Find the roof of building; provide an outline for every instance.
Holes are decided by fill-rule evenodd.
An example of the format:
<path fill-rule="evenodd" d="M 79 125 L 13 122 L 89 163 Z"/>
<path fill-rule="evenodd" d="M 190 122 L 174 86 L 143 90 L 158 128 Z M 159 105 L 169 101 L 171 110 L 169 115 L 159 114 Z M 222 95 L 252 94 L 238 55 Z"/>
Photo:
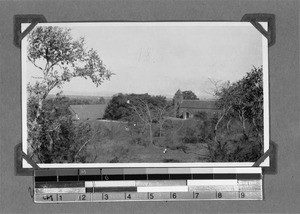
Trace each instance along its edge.
<path fill-rule="evenodd" d="M 195 100 L 183 100 L 180 106 L 180 108 L 198 109 L 218 109 L 216 105 L 216 101 L 211 101 Z"/>
<path fill-rule="evenodd" d="M 96 105 L 70 105 L 70 109 L 72 113 L 76 115 L 76 119 L 84 120 L 89 119 L 98 119 L 103 118 L 107 104 L 98 104 Z"/>

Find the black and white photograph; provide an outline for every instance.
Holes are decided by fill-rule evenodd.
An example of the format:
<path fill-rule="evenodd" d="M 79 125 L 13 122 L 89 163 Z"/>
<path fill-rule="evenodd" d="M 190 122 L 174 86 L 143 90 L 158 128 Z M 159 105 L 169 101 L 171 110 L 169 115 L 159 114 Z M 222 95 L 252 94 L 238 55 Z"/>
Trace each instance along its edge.
<path fill-rule="evenodd" d="M 300 205 L 296 200 L 300 194 L 299 176 L 300 109 L 299 12 L 300 0 L 268 0 L 264 1 L 248 0 L 147 0 L 143 1 L 131 0 L 89 0 L 15 1 L 1 0 L 0 5 L 0 94 L 1 98 L 0 107 L 0 173 L 0 213 L 114 213 L 176 214 L 193 213 L 299 213 Z"/>
<path fill-rule="evenodd" d="M 108 22 L 78 23 L 38 23 L 22 41 L 22 150 L 35 162 L 42 166 L 80 164 L 95 166 L 196 166 L 242 164 L 251 166 L 269 147 L 268 40 L 250 22 Z M 268 23 L 260 23 L 266 28 Z M 22 24 L 22 28 L 26 28 L 27 24 Z"/>

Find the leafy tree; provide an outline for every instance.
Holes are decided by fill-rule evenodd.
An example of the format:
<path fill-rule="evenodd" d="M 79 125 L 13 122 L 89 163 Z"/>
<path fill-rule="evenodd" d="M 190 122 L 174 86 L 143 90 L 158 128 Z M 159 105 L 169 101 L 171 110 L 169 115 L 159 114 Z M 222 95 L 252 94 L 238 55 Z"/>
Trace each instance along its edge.
<path fill-rule="evenodd" d="M 132 120 L 132 115 L 134 115 L 134 109 L 131 108 L 134 104 L 135 106 L 140 105 L 141 101 L 141 100 L 149 105 L 149 107 L 151 110 L 156 107 L 162 108 L 162 107 L 166 106 L 167 102 L 165 97 L 161 96 L 152 96 L 148 94 L 124 94 L 120 93 L 118 94 L 113 96 L 113 97 L 108 104 L 105 111 L 104 117 L 105 119 L 116 120 L 123 120 L 128 121 Z M 128 102 L 130 99 L 130 105 Z"/>
<path fill-rule="evenodd" d="M 28 60 L 40 71 L 40 75 L 35 77 L 37 80 L 34 85 L 28 84 L 28 88 L 30 96 L 35 96 L 38 100 L 38 106 L 36 118 L 38 118 L 43 102 L 51 90 L 56 87 L 60 89 L 65 82 L 69 82 L 72 78 L 77 77 L 89 78 L 98 86 L 105 80 L 110 78 L 112 74 L 105 66 L 96 51 L 92 49 L 85 51 L 84 38 L 80 38 L 79 40 L 74 40 L 71 35 L 71 30 L 67 28 L 57 27 L 49 27 L 38 27 L 29 34 L 28 39 Z"/>
<path fill-rule="evenodd" d="M 219 85 L 215 85 L 215 96 L 218 97 L 217 105 L 222 109 L 222 114 L 218 119 L 215 126 L 215 142 L 216 148 L 210 150 L 221 159 L 227 159 L 224 161 L 254 161 L 261 155 L 263 142 L 263 67 L 258 68 L 254 67 L 240 80 L 230 84 L 229 82 Z M 221 132 L 218 140 L 218 130 L 224 130 L 225 123 L 227 123 L 227 130 L 229 133 L 228 124 L 233 120 L 238 121 L 244 137 L 240 139 L 239 144 L 235 145 L 236 149 L 231 150 L 231 154 L 226 146 L 229 146 L 230 139 L 226 139 L 225 134 Z M 217 150 L 222 148 L 222 153 L 220 150 L 220 155 Z M 223 151 L 228 150 L 226 155 Z"/>
<path fill-rule="evenodd" d="M 70 105 L 89 105 L 90 104 L 90 100 L 86 99 L 85 99 L 73 98 L 75 99 L 70 99 Z"/>
<path fill-rule="evenodd" d="M 132 126 L 130 129 L 141 134 L 143 134 L 146 130 L 149 135 L 149 142 L 153 143 L 154 132 L 154 128 L 157 124 L 160 137 L 162 134 L 163 125 L 166 120 L 165 116 L 169 113 L 170 108 L 167 101 L 165 97 L 161 96 L 152 96 L 148 94 L 118 94 L 112 98 L 105 111 L 104 118 L 114 120 L 123 120 L 128 122 Z"/>
<path fill-rule="evenodd" d="M 72 115 L 69 109 L 69 98 L 59 96 L 53 99 L 47 99 L 44 101 L 41 115 L 39 119 L 39 125 L 37 130 L 33 130 L 29 131 L 31 138 L 38 142 L 42 142 L 40 146 L 35 149 L 31 157 L 36 161 L 42 163 L 62 163 L 81 162 L 85 162 L 86 154 L 86 150 L 82 151 L 79 155 L 76 156 L 77 151 L 79 151 L 80 146 L 90 138 L 91 132 L 91 128 L 89 124 L 79 123 L 81 124 L 74 124 L 72 121 Z"/>
<path fill-rule="evenodd" d="M 104 97 L 102 97 L 98 98 L 98 100 L 94 103 L 97 104 L 105 104 L 106 102 Z"/>
<path fill-rule="evenodd" d="M 244 136 L 247 138 L 246 127 L 246 122 L 252 123 L 258 133 L 256 134 L 262 134 L 263 128 L 263 96 L 262 67 L 258 68 L 254 67 L 251 72 L 247 73 L 245 77 L 235 83 L 223 88 L 215 94 L 219 97 L 218 105 L 224 109 L 226 113 L 226 116 L 233 117 L 240 121 Z"/>
<path fill-rule="evenodd" d="M 40 151 L 45 141 L 54 141 L 48 137 L 45 137 L 43 141 L 39 139 L 41 133 L 45 132 L 43 125 L 45 119 L 43 106 L 46 98 L 50 91 L 55 88 L 61 88 L 65 82 L 69 82 L 72 78 L 77 77 L 89 78 L 98 87 L 104 80 L 108 80 L 112 74 L 105 66 L 96 51 L 92 49 L 86 50 L 84 41 L 84 37 L 77 40 L 72 38 L 71 31 L 69 28 L 57 27 L 36 27 L 28 36 L 27 58 L 37 69 L 39 73 L 35 76 L 32 77 L 37 80 L 33 83 L 28 83 L 27 87 L 28 95 L 28 143 L 29 147 L 28 152 L 30 154 L 36 154 L 36 151 Z"/>
<path fill-rule="evenodd" d="M 121 93 L 118 94 L 113 96 L 105 110 L 104 116 L 103 117 L 104 119 L 117 120 L 126 120 L 126 118 L 130 116 L 131 112 L 132 112 L 127 103 L 128 97 L 128 95 L 125 95 Z"/>
<path fill-rule="evenodd" d="M 183 99 L 186 100 L 199 100 L 199 99 L 193 92 L 189 90 L 190 91 L 183 91 L 182 93 L 183 95 Z"/>

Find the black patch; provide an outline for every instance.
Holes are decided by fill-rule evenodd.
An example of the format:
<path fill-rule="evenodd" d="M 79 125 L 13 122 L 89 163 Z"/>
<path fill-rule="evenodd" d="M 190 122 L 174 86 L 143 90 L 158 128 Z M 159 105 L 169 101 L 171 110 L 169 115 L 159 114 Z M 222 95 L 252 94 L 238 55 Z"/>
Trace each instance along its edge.
<path fill-rule="evenodd" d="M 137 187 L 94 187 L 94 192 L 137 192 Z"/>
<path fill-rule="evenodd" d="M 237 179 L 243 180 L 243 179 L 245 180 L 250 179 L 248 180 L 255 179 L 261 179 L 261 174 L 237 174 Z"/>
<path fill-rule="evenodd" d="M 148 180 L 169 180 L 170 178 L 169 179 L 169 174 L 148 174 Z"/>
<path fill-rule="evenodd" d="M 103 181 L 108 180 L 106 181 L 113 180 L 124 180 L 124 175 L 122 174 L 106 175 L 104 174 L 102 175 L 102 179 Z"/>
<path fill-rule="evenodd" d="M 101 180 L 101 175 L 80 175 L 79 177 L 79 181 L 101 181 L 102 179 Z"/>
<path fill-rule="evenodd" d="M 125 176 L 125 180 L 147 180 L 147 175 L 145 174 L 126 174 Z"/>
<path fill-rule="evenodd" d="M 78 181 L 78 174 L 77 176 L 73 175 L 71 176 L 58 176 L 59 181 Z"/>
<path fill-rule="evenodd" d="M 57 176 L 42 176 L 40 177 L 35 177 L 35 182 L 42 182 L 53 181 L 57 181 Z"/>
<path fill-rule="evenodd" d="M 93 193 L 94 189 L 93 187 L 86 187 L 85 190 L 86 188 L 86 193 Z"/>
<path fill-rule="evenodd" d="M 192 175 L 190 174 L 170 174 L 170 179 L 176 180 L 176 179 L 180 180 L 180 179 L 184 180 L 193 178 L 192 177 Z"/>
<path fill-rule="evenodd" d="M 213 177 L 214 175 L 213 179 L 236 179 L 237 175 L 235 174 L 214 174 Z"/>
<path fill-rule="evenodd" d="M 192 179 L 213 179 L 213 174 L 192 174 Z"/>

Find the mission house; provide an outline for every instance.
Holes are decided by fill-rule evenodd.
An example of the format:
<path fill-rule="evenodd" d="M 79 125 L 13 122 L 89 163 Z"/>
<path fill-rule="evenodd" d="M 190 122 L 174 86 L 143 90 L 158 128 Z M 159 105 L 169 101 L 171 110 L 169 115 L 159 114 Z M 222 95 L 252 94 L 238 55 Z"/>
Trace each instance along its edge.
<path fill-rule="evenodd" d="M 222 112 L 221 111 L 216 105 L 216 101 L 200 100 L 187 100 L 183 99 L 183 94 L 180 89 L 175 93 L 174 100 L 174 105 L 176 112 L 176 116 L 178 116 L 184 119 L 193 118 L 196 113 L 203 112 L 207 113 L 209 115 L 218 115 Z"/>
<path fill-rule="evenodd" d="M 199 113 L 204 112 L 211 116 L 220 116 L 221 111 L 216 105 L 216 101 L 210 100 L 188 100 L 184 99 L 183 93 L 179 89 L 174 96 L 174 108 L 175 112 L 174 117 L 185 119 L 194 118 L 195 114 Z M 99 104 L 95 105 L 70 105 L 69 109 L 71 112 L 74 120 L 102 120 L 104 115 L 107 104 Z"/>

